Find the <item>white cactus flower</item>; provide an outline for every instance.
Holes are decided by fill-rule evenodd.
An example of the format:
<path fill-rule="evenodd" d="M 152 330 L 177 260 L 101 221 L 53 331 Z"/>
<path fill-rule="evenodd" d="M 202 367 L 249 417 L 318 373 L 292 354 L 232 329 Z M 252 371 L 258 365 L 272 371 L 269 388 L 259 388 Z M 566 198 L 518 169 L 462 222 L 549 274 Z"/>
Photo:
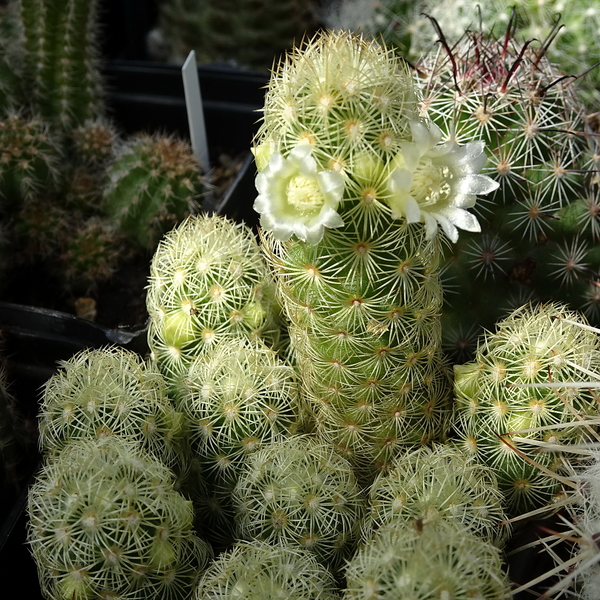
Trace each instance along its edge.
<path fill-rule="evenodd" d="M 311 244 L 316 244 L 323 238 L 325 228 L 335 228 L 343 225 L 343 220 L 336 211 L 344 190 L 344 179 L 340 173 L 330 170 L 318 170 L 316 161 L 312 156 L 312 146 L 308 143 L 299 143 L 285 159 L 278 151 L 273 154 L 264 170 L 257 175 L 256 186 L 259 194 L 254 203 L 254 208 L 261 216 L 261 226 L 266 230 L 271 231 L 278 241 L 288 241 L 294 234 L 300 239 Z"/>
<path fill-rule="evenodd" d="M 402 149 L 394 159 L 393 168 L 388 184 L 390 196 L 388 201 L 394 218 L 405 218 L 409 222 L 424 222 L 429 239 L 437 234 L 438 223 L 453 242 L 458 240 L 458 229 L 475 232 L 481 231 L 480 226 L 475 216 L 466 210 L 475 206 L 477 195 L 487 194 L 498 188 L 499 184 L 488 176 L 479 174 L 485 163 L 484 143 L 480 141 L 470 142 L 461 147 L 454 140 L 439 144 L 442 132 L 433 122 L 429 126 L 414 120 L 410 125 L 413 141 L 402 143 Z"/>

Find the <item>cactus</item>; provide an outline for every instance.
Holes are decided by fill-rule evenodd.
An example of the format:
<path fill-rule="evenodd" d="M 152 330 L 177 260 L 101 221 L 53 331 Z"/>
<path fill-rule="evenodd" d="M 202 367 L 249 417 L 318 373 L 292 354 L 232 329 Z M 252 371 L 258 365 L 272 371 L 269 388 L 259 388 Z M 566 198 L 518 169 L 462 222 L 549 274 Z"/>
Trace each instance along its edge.
<path fill-rule="evenodd" d="M 327 33 L 313 38 L 282 61 L 272 77 L 265 99 L 264 117 L 253 148 L 259 173 L 256 182 L 259 193 L 254 206 L 261 216 L 263 246 L 275 274 L 278 292 L 290 324 L 290 337 L 303 384 L 303 394 L 316 415 L 317 433 L 347 455 L 367 480 L 403 447 L 426 443 L 444 436 L 449 398 L 445 369 L 441 356 L 439 315 L 443 301 L 440 275 L 441 245 L 438 222 L 449 239 L 457 240 L 459 227 L 477 231 L 478 224 L 467 209 L 475 204 L 475 194 L 488 192 L 496 187 L 489 178 L 476 174 L 485 159 L 482 143 L 437 146 L 441 131 L 419 116 L 412 78 L 401 60 L 377 44 L 343 33 Z"/>
<path fill-rule="evenodd" d="M 189 452 L 201 474 L 204 484 L 195 496 L 197 514 L 214 544 L 226 547 L 236 536 L 232 505 L 230 497 L 238 477 L 251 455 L 263 446 L 296 431 L 298 427 L 298 385 L 292 368 L 281 361 L 275 353 L 259 341 L 236 337 L 222 340 L 214 345 L 210 353 L 200 356 L 192 363 L 184 380 L 178 404 L 185 417 L 189 441 Z"/>
<path fill-rule="evenodd" d="M 166 396 L 165 384 L 160 374 L 148 367 L 134 352 L 115 346 L 98 349 L 82 350 L 70 359 L 61 363 L 61 368 L 44 385 L 39 419 L 40 445 L 46 454 L 56 455 L 73 439 L 100 439 L 104 437 L 121 438 L 137 443 L 149 453 L 172 467 L 178 459 L 182 432 L 182 415 L 174 411 Z"/>
<path fill-rule="evenodd" d="M 465 453 L 451 446 L 436 445 L 432 448 L 420 448 L 397 457 L 388 472 L 377 477 L 369 489 L 370 510 L 363 529 L 363 539 L 368 539 L 376 534 L 377 529 L 391 522 L 407 524 L 418 519 L 425 525 L 443 520 L 457 520 L 472 531 L 499 546 L 503 545 L 510 532 L 510 526 L 501 524 L 505 519 L 501 496 L 494 471 L 468 457 Z"/>
<path fill-rule="evenodd" d="M 176 395 L 182 378 L 195 358 L 224 338 L 240 336 L 267 341 L 275 345 L 278 335 L 277 308 L 273 299 L 273 284 L 255 239 L 249 228 L 220 216 L 199 215 L 188 218 L 161 240 L 151 262 L 147 301 L 147 306 L 150 319 L 148 341 L 154 359 L 169 382 L 171 394 Z"/>
<path fill-rule="evenodd" d="M 25 104 L 25 99 L 22 87 L 21 68 L 21 57 L 19 52 L 18 35 L 19 22 L 15 15 L 13 3 L 0 7 L 0 115 L 4 116 L 11 111 L 17 110 Z"/>
<path fill-rule="evenodd" d="M 103 88 L 98 66 L 99 56 L 97 36 L 98 4 L 97 0 L 55 0 L 48 2 L 41 0 L 16 0 L 15 7 L 20 25 L 20 48 L 23 54 L 23 85 L 34 112 L 65 130 L 80 125 L 87 119 L 93 119 L 101 115 L 103 108 Z"/>
<path fill-rule="evenodd" d="M 581 378 L 600 373 L 600 342 L 583 317 L 558 304 L 547 304 L 534 307 L 527 305 L 515 311 L 498 323 L 496 332 L 486 334 L 478 346 L 475 361 L 455 366 L 455 382 L 457 443 L 470 454 L 494 469 L 509 514 L 513 516 L 548 505 L 560 490 L 560 481 L 565 459 L 559 454 L 544 451 L 544 443 L 578 444 L 593 439 L 592 431 L 572 423 L 576 414 L 579 420 L 597 414 L 597 394 L 578 384 Z"/>
<path fill-rule="evenodd" d="M 250 542 L 240 541 L 228 552 L 220 555 L 203 574 L 195 593 L 194 600 L 233 600 L 237 598 L 243 598 L 247 600 L 275 600 L 284 598 L 290 600 L 336 600 L 339 596 L 336 585 L 331 573 L 325 568 L 308 552 L 292 546 L 274 545 L 254 540 Z"/>
<path fill-rule="evenodd" d="M 500 188 L 475 210 L 481 223 L 483 235 L 466 234 L 446 253 L 444 282 L 449 292 L 443 318 L 445 343 L 449 348 L 451 339 L 462 339 L 457 334 L 460 328 L 465 332 L 474 322 L 481 328 L 491 329 L 496 321 L 528 300 L 569 302 L 573 309 L 581 310 L 587 301 L 585 294 L 599 264 L 588 240 L 579 237 L 584 225 L 567 231 L 562 212 L 585 195 L 592 180 L 593 155 L 585 139 L 589 137 L 584 119 L 584 109 L 570 80 L 552 65 L 544 51 L 533 43 L 521 44 L 512 37 L 513 29 L 510 24 L 502 36 L 471 31 L 451 48 L 447 45 L 422 57 L 415 66 L 423 93 L 421 109 L 455 141 L 482 139 L 491 154 L 483 170 L 500 184 Z"/>
<path fill-rule="evenodd" d="M 125 141 L 115 152 L 115 156 L 107 171 L 107 179 L 104 189 L 104 204 L 106 212 L 119 224 L 123 233 L 142 247 L 154 248 L 161 236 L 194 210 L 203 185 L 198 162 L 194 156 L 189 143 L 173 136 L 157 134 L 138 134 Z"/>
<path fill-rule="evenodd" d="M 28 505 L 28 541 L 37 569 L 43 595 L 50 600 L 85 600 L 92 597 L 149 599 L 158 597 L 170 600 L 188 598 L 195 587 L 199 571 L 205 567 L 210 553 L 209 546 L 194 534 L 192 528 L 193 513 L 191 503 L 174 489 L 172 472 L 159 461 L 140 452 L 139 446 L 113 437 L 110 441 L 74 440 L 51 460 L 47 461 L 29 492 Z"/>
<path fill-rule="evenodd" d="M 489 600 L 507 600 L 512 597 L 498 548 L 455 521 L 440 521 L 435 524 L 425 525 L 418 520 L 408 524 L 391 523 L 377 531 L 376 535 L 359 550 L 347 565 L 345 572 L 347 586 L 343 595 L 344 600 L 395 600 L 399 598 L 423 599 L 478 598 Z"/>
<path fill-rule="evenodd" d="M 349 556 L 356 544 L 366 504 L 349 462 L 337 453 L 327 444 L 311 436 L 293 436 L 266 445 L 251 455 L 233 490 L 233 498 L 240 535 L 244 539 L 257 539 L 273 543 L 293 544 L 311 551 L 319 560 L 335 569 L 341 565 L 341 561 Z"/>
<path fill-rule="evenodd" d="M 38 194 L 44 194 L 57 188 L 61 177 L 60 162 L 63 154 L 61 142 L 57 136 L 50 128 L 47 123 L 37 117 L 27 117 L 20 113 L 13 112 L 0 120 L 0 196 L 4 205 L 20 207 L 24 201 L 33 201 Z"/>
<path fill-rule="evenodd" d="M 294 0 L 277 1 L 269 0 L 241 0 L 209 1 L 199 4 L 190 0 L 170 0 L 161 4 L 158 30 L 153 34 L 162 38 L 169 61 L 182 63 L 192 49 L 201 62 L 234 62 L 243 66 L 262 70 L 270 68 L 274 57 L 291 47 L 295 41 L 308 32 L 314 32 L 316 24 L 311 8 L 311 4 Z"/>

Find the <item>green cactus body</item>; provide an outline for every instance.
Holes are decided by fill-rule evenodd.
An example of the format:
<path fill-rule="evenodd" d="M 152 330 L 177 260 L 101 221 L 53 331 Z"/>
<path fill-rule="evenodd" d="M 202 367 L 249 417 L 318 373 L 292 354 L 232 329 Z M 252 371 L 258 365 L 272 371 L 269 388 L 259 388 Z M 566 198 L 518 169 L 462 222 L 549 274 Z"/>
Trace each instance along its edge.
<path fill-rule="evenodd" d="M 165 384 L 161 375 L 149 367 L 133 352 L 116 346 L 99 349 L 83 350 L 67 361 L 61 362 L 61 369 L 46 382 L 40 409 L 40 445 L 46 454 L 57 455 L 72 439 L 122 438 L 137 443 L 149 453 L 172 467 L 177 461 L 180 449 L 184 417 L 173 409 L 166 395 Z"/>
<path fill-rule="evenodd" d="M 291 600 L 334 600 L 339 597 L 335 580 L 330 572 L 324 567 L 308 552 L 294 546 L 274 545 L 255 540 L 250 542 L 240 541 L 229 551 L 220 555 L 203 574 L 194 596 L 195 600 L 232 600 L 240 598 L 247 600 L 277 600 L 285 598 Z"/>
<path fill-rule="evenodd" d="M 0 114 L 4 115 L 12 110 L 17 110 L 25 104 L 25 99 L 22 87 L 21 65 L 21 58 L 19 50 L 19 22 L 14 10 L 14 3 L 0 7 Z"/>
<path fill-rule="evenodd" d="M 418 519 L 425 525 L 443 520 L 457 520 L 475 533 L 500 546 L 506 541 L 510 532 L 510 525 L 499 526 L 506 519 L 503 507 L 503 497 L 499 490 L 495 474 L 492 469 L 483 465 L 452 446 L 436 445 L 432 448 L 420 448 L 397 457 L 388 472 L 377 477 L 369 489 L 370 510 L 363 529 L 363 539 L 368 539 L 376 534 L 377 529 L 391 522 L 407 524 Z"/>
<path fill-rule="evenodd" d="M 276 343 L 278 336 L 278 309 L 273 299 L 273 283 L 255 238 L 249 228 L 220 216 L 199 215 L 188 218 L 161 240 L 152 260 L 147 298 L 147 306 L 150 317 L 148 340 L 152 355 L 171 386 L 171 392 L 176 396 L 180 380 L 196 357 L 224 338 L 241 336 L 253 339 L 263 339 L 271 345 Z"/>
<path fill-rule="evenodd" d="M 275 352 L 258 340 L 234 337 L 215 344 L 210 352 L 197 358 L 191 365 L 184 381 L 178 405 L 185 417 L 190 456 L 200 470 L 204 483 L 197 496 L 197 511 L 200 521 L 216 544 L 228 546 L 224 533 L 231 531 L 230 540 L 235 538 L 232 528 L 234 518 L 230 495 L 240 473 L 250 456 L 264 445 L 284 437 L 298 428 L 298 387 L 293 368 L 282 362 Z"/>
<path fill-rule="evenodd" d="M 450 49 L 441 47 L 421 58 L 415 66 L 423 93 L 421 109 L 454 140 L 483 139 L 490 153 L 484 171 L 501 185 L 476 211 L 482 226 L 482 235 L 465 234 L 447 254 L 444 264 L 444 282 L 449 291 L 443 317 L 444 344 L 451 350 L 455 339 L 464 341 L 460 334 L 474 324 L 490 330 L 496 321 L 528 300 L 563 301 L 580 311 L 588 301 L 586 294 L 595 271 L 600 265 L 592 254 L 590 242 L 578 236 L 585 226 L 579 222 L 578 229 L 561 226 L 562 212 L 585 196 L 591 181 L 592 154 L 586 140 L 585 112 L 573 86 L 538 47 L 517 42 L 508 30 L 505 36 L 470 32 Z M 456 361 L 459 348 L 454 344 L 453 357 Z"/>
<path fill-rule="evenodd" d="M 465 209 L 475 202 L 472 183 L 477 179 L 480 193 L 488 191 L 489 178 L 474 175 L 483 157 L 482 145 L 436 147 L 439 131 L 418 118 L 412 79 L 403 63 L 389 51 L 348 34 L 327 34 L 314 38 L 283 61 L 273 76 L 265 98 L 264 118 L 255 143 L 259 195 L 254 206 L 261 215 L 263 246 L 275 273 L 277 286 L 290 326 L 290 337 L 303 384 L 303 393 L 315 413 L 317 432 L 347 455 L 365 474 L 381 467 L 404 446 L 423 444 L 444 436 L 448 403 L 447 382 L 440 349 L 440 314 L 442 303 L 440 276 L 441 243 L 437 234 L 438 221 L 452 240 L 458 236 L 456 227 L 478 229 Z M 465 174 L 463 206 L 454 214 L 457 181 Z M 454 161 L 461 152 L 462 167 Z"/>
<path fill-rule="evenodd" d="M 409 524 L 389 524 L 378 531 L 355 555 L 348 564 L 345 570 L 347 585 L 343 595 L 344 600 L 396 600 L 401 597 L 413 600 L 437 599 L 442 600 L 476 598 L 484 600 L 507 600 L 512 597 L 509 583 L 503 571 L 503 565 L 499 549 L 458 522 L 440 521 L 435 524 L 424 525 L 417 521 Z"/>
<path fill-rule="evenodd" d="M 210 555 L 209 545 L 194 535 L 192 528 L 193 513 L 191 503 L 174 489 L 172 472 L 159 461 L 139 452 L 139 447 L 113 437 L 109 443 L 86 440 L 73 441 L 56 457 L 46 463 L 29 492 L 28 507 L 28 542 L 36 564 L 44 597 L 53 600 L 88 600 L 92 598 L 162 598 L 166 600 L 187 598 L 195 587 L 199 570 L 204 568 Z"/>
<path fill-rule="evenodd" d="M 96 0 L 53 0 L 49 2 L 42 0 L 18 0 L 16 8 L 21 25 L 24 87 L 35 112 L 66 129 L 82 124 L 86 119 L 99 117 L 103 109 L 102 86 L 98 65 L 97 31 L 98 7 Z"/>
<path fill-rule="evenodd" d="M 598 398 L 592 391 L 576 385 L 591 373 L 600 373 L 600 343 L 596 334 L 586 328 L 586 320 L 556 303 L 536 307 L 526 306 L 515 311 L 498 323 L 496 332 L 485 335 L 478 348 L 475 361 L 455 366 L 455 382 L 457 437 L 459 445 L 495 471 L 509 514 L 513 515 L 544 506 L 558 493 L 562 459 L 557 453 L 542 451 L 545 443 L 578 444 L 592 438 L 592 433 L 573 422 L 575 414 L 584 419 L 597 414 Z"/>
<path fill-rule="evenodd" d="M 61 143 L 45 122 L 36 117 L 29 118 L 19 113 L 12 113 L 0 120 L 0 194 L 3 205 L 20 207 L 23 201 L 33 201 L 38 194 L 44 194 L 57 188 L 60 178 L 60 163 L 63 155 Z"/>
<path fill-rule="evenodd" d="M 199 165 L 188 142 L 171 136 L 158 134 L 141 134 L 134 136 L 123 143 L 107 170 L 107 181 L 104 192 L 104 204 L 106 212 L 119 224 L 122 231 L 134 242 L 143 247 L 153 248 L 165 232 L 169 230 L 195 209 L 197 199 L 203 188 Z"/>
<path fill-rule="evenodd" d="M 270 68 L 275 57 L 292 46 L 303 35 L 314 32 L 316 23 L 309 4 L 296 0 L 224 0 L 219 1 L 209 0 L 200 4 L 191 0 L 170 0 L 160 5 L 159 31 L 167 49 L 168 61 L 183 63 L 191 50 L 195 50 L 196 55 L 201 62 L 235 62 L 240 65 L 262 70 Z"/>
<path fill-rule="evenodd" d="M 241 538 L 262 540 L 271 543 L 283 543 L 301 546 L 315 554 L 320 561 L 334 568 L 340 567 L 342 560 L 352 553 L 360 533 L 360 524 L 364 516 L 366 504 L 349 462 L 333 450 L 331 446 L 311 436 L 292 436 L 284 440 L 266 445 L 251 456 L 233 491 L 233 499 Z"/>

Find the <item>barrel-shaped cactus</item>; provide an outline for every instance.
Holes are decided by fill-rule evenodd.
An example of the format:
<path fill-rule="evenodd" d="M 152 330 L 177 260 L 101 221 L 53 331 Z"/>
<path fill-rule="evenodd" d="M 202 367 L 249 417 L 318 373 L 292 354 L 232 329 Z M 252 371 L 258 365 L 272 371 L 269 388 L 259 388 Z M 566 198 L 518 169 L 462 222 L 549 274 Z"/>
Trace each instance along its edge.
<path fill-rule="evenodd" d="M 70 442 L 75 439 L 121 438 L 133 442 L 165 463 L 172 466 L 178 461 L 183 427 L 183 416 L 174 410 L 166 396 L 166 386 L 161 375 L 143 362 L 135 352 L 115 346 L 99 349 L 82 350 L 70 359 L 61 363 L 61 368 L 44 384 L 39 423 L 41 448 L 47 454 L 56 455 Z"/>
<path fill-rule="evenodd" d="M 114 438 L 109 441 L 75 440 L 56 457 L 46 463 L 29 492 L 28 509 L 28 540 L 36 565 L 44 596 L 52 600 L 82 600 L 93 597 L 161 598 L 174 600 L 188 597 L 195 586 L 199 572 L 206 564 L 210 554 L 209 546 L 194 534 L 192 528 L 193 513 L 191 503 L 173 488 L 173 476 L 170 470 L 159 461 L 139 451 L 136 445 Z"/>
<path fill-rule="evenodd" d="M 476 194 L 490 192 L 497 184 L 477 173 L 485 161 L 482 143 L 437 145 L 442 133 L 426 119 L 420 118 L 412 77 L 402 60 L 378 44 L 344 33 L 325 33 L 310 40 L 283 60 L 273 74 L 266 94 L 263 121 L 253 148 L 258 168 L 256 210 L 260 213 L 264 247 L 275 274 L 278 291 L 290 324 L 290 339 L 302 378 L 304 395 L 315 413 L 317 433 L 346 453 L 368 478 L 402 448 L 444 437 L 449 395 L 440 348 L 440 314 L 442 303 L 440 276 L 441 245 L 438 224 L 449 238 L 456 241 L 459 228 L 475 231 L 480 227 L 467 209 L 474 205 Z"/>
<path fill-rule="evenodd" d="M 197 215 L 187 219 L 162 239 L 152 259 L 147 299 L 147 306 L 150 317 L 148 340 L 153 357 L 170 384 L 172 393 L 176 394 L 180 380 L 196 357 L 212 347 L 221 339 L 240 336 L 275 343 L 279 336 L 278 309 L 273 297 L 273 283 L 254 236 L 248 227 L 217 215 Z"/>
<path fill-rule="evenodd" d="M 156 133 L 151 135 L 142 133 L 125 140 L 115 152 L 114 158 L 108 167 L 104 191 L 104 206 L 106 211 L 120 226 L 123 233 L 140 246 L 154 248 L 163 234 L 181 221 L 195 209 L 203 189 L 200 166 L 188 142 L 175 136 Z"/>
<path fill-rule="evenodd" d="M 459 446 L 495 470 L 509 514 L 513 515 L 546 506 L 560 489 L 561 466 L 565 458 L 559 453 L 543 450 L 546 444 L 579 444 L 593 438 L 593 433 L 575 420 L 597 415 L 598 409 L 597 397 L 593 390 L 586 389 L 585 378 L 600 376 L 600 341 L 583 317 L 556 303 L 534 306 L 527 305 L 517 310 L 498 323 L 496 332 L 486 334 L 478 347 L 475 360 L 455 367 L 455 390 L 457 413 L 457 435 Z"/>

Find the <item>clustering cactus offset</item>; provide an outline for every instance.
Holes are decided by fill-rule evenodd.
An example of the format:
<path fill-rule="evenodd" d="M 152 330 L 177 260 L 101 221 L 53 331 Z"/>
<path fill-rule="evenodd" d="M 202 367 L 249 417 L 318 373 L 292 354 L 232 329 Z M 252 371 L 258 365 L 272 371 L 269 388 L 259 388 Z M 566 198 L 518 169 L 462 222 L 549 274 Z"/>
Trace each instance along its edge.
<path fill-rule="evenodd" d="M 341 566 L 341 561 L 352 553 L 360 533 L 361 522 L 364 516 L 366 503 L 349 462 L 334 451 L 330 445 L 310 436 L 292 436 L 284 440 L 267 445 L 249 457 L 246 467 L 240 475 L 233 492 L 233 497 L 241 538 L 262 540 L 273 543 L 285 543 L 301 546 L 315 554 L 320 561 L 335 568 Z"/>
<path fill-rule="evenodd" d="M 506 540 L 510 532 L 509 525 L 501 525 L 506 519 L 496 477 L 492 469 L 483 465 L 453 446 L 436 445 L 432 448 L 423 447 L 399 456 L 394 460 L 388 473 L 379 475 L 369 489 L 369 503 L 370 507 L 363 532 L 363 539 L 369 539 L 378 528 L 390 522 L 409 523 L 418 519 L 425 525 L 443 520 L 457 520 L 474 532 L 499 546 Z"/>
<path fill-rule="evenodd" d="M 563 459 L 559 453 L 544 451 L 544 443 L 578 444 L 593 438 L 589 429 L 572 422 L 598 413 L 597 394 L 578 384 L 585 377 L 600 377 L 600 341 L 583 317 L 558 304 L 546 304 L 535 307 L 523 306 L 498 323 L 496 332 L 486 334 L 478 347 L 475 360 L 455 367 L 455 387 L 457 418 L 457 441 L 466 451 L 494 469 L 509 512 L 512 516 L 545 506 L 559 490 L 560 472 Z"/>
<path fill-rule="evenodd" d="M 56 455 L 73 439 L 83 439 L 122 438 L 135 443 L 171 467 L 177 462 L 180 450 L 183 422 L 183 416 L 174 410 L 166 396 L 165 384 L 162 376 L 144 363 L 136 353 L 117 346 L 98 349 L 89 349 L 78 352 L 70 359 L 61 363 L 60 368 L 44 385 L 39 418 L 40 445 L 45 454 Z"/>
<path fill-rule="evenodd" d="M 571 81 L 549 61 L 544 49 L 533 43 L 516 42 L 511 24 L 502 35 L 470 31 L 454 46 L 440 45 L 415 63 L 422 92 L 421 110 L 448 134 L 448 139 L 460 141 L 483 139 L 490 154 L 483 171 L 500 183 L 499 189 L 474 210 L 481 224 L 483 235 L 464 234 L 446 255 L 444 280 L 450 292 L 443 319 L 444 333 L 448 346 L 473 324 L 490 330 L 496 321 L 528 300 L 569 302 L 574 309 L 582 309 L 593 273 L 600 265 L 588 242 L 578 236 L 584 225 L 566 231 L 561 225 L 561 211 L 585 196 L 592 179 L 593 155 L 586 140 L 585 112 Z"/>
<path fill-rule="evenodd" d="M 61 143 L 57 135 L 52 131 L 47 123 L 36 117 L 28 117 L 21 113 L 12 112 L 0 120 L 0 196 L 2 205 L 13 205 L 19 207 L 23 201 L 31 201 L 37 194 L 49 192 L 56 189 L 59 183 L 61 174 L 60 165 L 63 153 Z"/>
<path fill-rule="evenodd" d="M 231 600 L 243 598 L 250 600 L 336 600 L 339 596 L 335 580 L 330 572 L 316 560 L 312 554 L 294 546 L 274 545 L 256 540 L 252 541 L 240 541 L 229 551 L 220 555 L 203 574 L 195 593 L 194 600 Z"/>
<path fill-rule="evenodd" d="M 104 107 L 102 83 L 98 67 L 99 49 L 97 37 L 98 17 L 98 2 L 94 0 L 53 0 L 49 2 L 42 0 L 16 0 L 15 7 L 20 23 L 20 48 L 23 54 L 23 85 L 34 112 L 67 130 L 82 123 L 87 119 L 99 117 Z"/>
<path fill-rule="evenodd" d="M 161 38 L 165 56 L 169 61 L 183 63 L 191 50 L 195 50 L 197 58 L 202 62 L 234 62 L 242 66 L 265 70 L 271 67 L 274 58 L 289 48 L 305 34 L 314 32 L 316 23 L 311 9 L 313 2 L 303 2 L 299 0 L 210 0 L 200 3 L 189 0 L 169 0 L 160 4 L 159 28 L 152 34 Z"/>
<path fill-rule="evenodd" d="M 396 600 L 401 597 L 413 600 L 442 600 L 476 598 L 484 600 L 508 600 L 512 596 L 507 578 L 503 571 L 503 565 L 499 549 L 456 521 L 443 521 L 426 525 L 419 521 L 407 524 L 391 523 L 378 530 L 375 536 L 358 551 L 348 564 L 345 570 L 347 585 L 343 595 L 344 600 Z"/>
<path fill-rule="evenodd" d="M 191 503 L 174 489 L 172 472 L 159 461 L 139 452 L 138 446 L 113 437 L 110 441 L 77 440 L 72 442 L 56 457 L 46 463 L 29 492 L 28 509 L 29 520 L 28 541 L 37 566 L 42 592 L 48 600 L 86 600 L 90 598 L 121 598 L 178 600 L 188 598 L 196 584 L 199 571 L 205 567 L 210 553 L 209 546 L 194 534 L 192 528 L 193 513 Z"/>
<path fill-rule="evenodd" d="M 478 231 L 477 219 L 466 210 L 474 205 L 476 195 L 497 188 L 490 178 L 477 173 L 485 161 L 482 142 L 438 145 L 442 132 L 425 118 L 420 118 L 412 78 L 403 62 L 386 48 L 345 33 L 327 33 L 317 36 L 290 54 L 274 72 L 266 95 L 263 121 L 255 142 L 254 152 L 259 173 L 256 182 L 259 194 L 254 207 L 260 213 L 264 248 L 276 275 L 276 283 L 290 326 L 290 337 L 303 383 L 303 392 L 316 415 L 317 433 L 346 453 L 368 479 L 404 446 L 427 443 L 444 435 L 448 405 L 448 386 L 440 348 L 440 313 L 443 299 L 440 278 L 441 244 L 437 225 L 455 242 L 459 228 Z"/>
<path fill-rule="evenodd" d="M 152 355 L 171 386 L 171 392 L 175 394 L 181 378 L 196 357 L 224 338 L 241 336 L 253 339 L 263 339 L 272 345 L 278 338 L 278 310 L 273 297 L 273 283 L 253 233 L 247 226 L 217 215 L 199 215 L 190 217 L 163 237 L 152 259 L 147 298 L 147 306 L 150 317 L 148 340 Z"/>
<path fill-rule="evenodd" d="M 104 203 L 107 213 L 119 223 L 123 233 L 143 247 L 154 247 L 163 234 L 196 209 L 197 201 L 203 189 L 203 182 L 198 161 L 194 155 L 189 142 L 171 135 L 142 133 L 125 140 L 117 151 L 107 170 L 107 180 L 104 190 Z"/>

